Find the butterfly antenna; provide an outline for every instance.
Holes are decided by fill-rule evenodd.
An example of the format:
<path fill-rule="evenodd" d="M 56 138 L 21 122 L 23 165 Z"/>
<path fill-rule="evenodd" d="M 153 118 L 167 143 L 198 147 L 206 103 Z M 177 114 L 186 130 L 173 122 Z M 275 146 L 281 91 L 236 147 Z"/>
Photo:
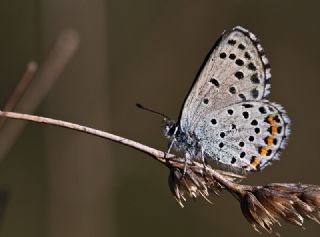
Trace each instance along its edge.
<path fill-rule="evenodd" d="M 170 120 L 169 117 L 164 114 L 153 110 L 145 107 L 142 105 L 138 103 L 137 102 L 136 106 L 141 109 L 147 111 L 152 112 L 152 113 L 160 115 L 165 118 L 169 120 Z"/>

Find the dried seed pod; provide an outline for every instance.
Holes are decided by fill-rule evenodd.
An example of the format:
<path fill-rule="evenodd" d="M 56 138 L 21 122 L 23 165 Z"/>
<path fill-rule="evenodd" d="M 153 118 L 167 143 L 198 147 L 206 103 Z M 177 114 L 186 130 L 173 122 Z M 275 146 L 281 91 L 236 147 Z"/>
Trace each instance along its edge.
<path fill-rule="evenodd" d="M 240 204 L 241 208 L 243 214 L 251 225 L 252 225 L 255 230 L 259 232 L 257 225 L 265 230 L 270 233 L 272 232 L 272 225 L 275 223 L 279 223 L 277 219 L 267 210 L 251 192 L 247 192 L 240 200 Z"/>
<path fill-rule="evenodd" d="M 302 226 L 303 222 L 303 218 L 296 209 L 295 207 L 295 203 L 297 203 L 299 199 L 296 196 L 288 194 L 275 191 L 271 189 L 262 187 L 263 188 L 258 188 L 254 190 L 254 194 L 264 207 L 275 217 L 281 217 L 286 220 L 292 223 L 297 225 Z M 302 209 L 302 204 L 301 207 Z"/>
<path fill-rule="evenodd" d="M 220 183 L 216 181 L 209 171 L 207 166 L 188 165 L 186 171 L 181 163 L 176 163 L 172 162 L 174 163 L 168 164 L 170 171 L 168 180 L 169 188 L 179 205 L 183 208 L 183 201 L 186 201 L 187 197 L 195 198 L 201 196 L 211 203 L 211 202 L 208 198 L 211 191 L 218 196 L 223 188 L 223 187 Z M 234 182 L 244 179 L 244 176 L 238 175 L 230 172 L 222 171 L 216 171 L 227 180 Z"/>
<path fill-rule="evenodd" d="M 206 178 L 208 177 L 194 173 L 192 169 L 188 169 L 185 173 L 179 169 L 171 169 L 169 176 L 169 181 L 168 179 L 170 189 L 175 198 L 181 207 L 183 207 L 183 201 L 186 201 L 186 194 L 190 197 L 195 198 L 199 196 L 199 195 L 203 196 L 206 200 L 210 202 L 207 198 L 209 195 L 208 187 L 218 193 L 218 188 L 213 185 L 214 180 L 211 178 L 210 182 Z"/>
<path fill-rule="evenodd" d="M 262 228 L 266 230 L 270 233 L 272 230 L 272 224 L 276 222 L 279 223 L 277 220 L 281 217 L 288 222 L 302 227 L 305 219 L 308 219 L 320 223 L 320 187 L 315 185 L 295 184 L 270 184 L 265 186 L 259 186 L 247 191 L 243 198 L 242 196 L 241 203 L 242 209 L 245 216 L 250 223 L 257 224 Z M 263 210 L 268 212 L 267 214 L 263 214 Z M 258 216 L 258 211 L 262 215 Z M 257 229 L 255 225 L 253 225 L 255 229 Z M 248 215 L 249 212 L 252 215 Z M 251 204 L 251 207 L 248 205 Z"/>

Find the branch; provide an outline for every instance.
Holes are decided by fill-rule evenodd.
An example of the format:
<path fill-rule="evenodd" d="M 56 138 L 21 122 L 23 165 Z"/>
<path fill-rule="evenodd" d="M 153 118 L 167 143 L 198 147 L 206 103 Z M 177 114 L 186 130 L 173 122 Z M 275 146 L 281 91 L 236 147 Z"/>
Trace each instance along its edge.
<path fill-rule="evenodd" d="M 30 62 L 29 62 L 25 71 L 18 84 L 9 98 L 3 108 L 3 111 L 12 111 L 15 107 L 26 90 L 30 84 L 38 68 L 38 66 L 36 62 L 32 61 Z M 3 117 L 0 121 L 0 129 L 2 128 L 5 123 L 5 119 Z"/>
<path fill-rule="evenodd" d="M 264 186 L 257 186 L 243 185 L 238 182 L 246 177 L 234 173 L 218 170 L 202 163 L 168 154 L 132 140 L 99 130 L 77 124 L 44 117 L 12 112 L 6 112 L 0 111 L 0 117 L 23 120 L 47 124 L 70 129 L 89 134 L 116 142 L 146 153 L 169 168 L 170 172 L 169 177 L 169 185 L 170 189 L 178 203 L 183 207 L 183 201 L 186 201 L 186 195 L 195 198 L 202 195 L 208 202 L 209 191 L 219 194 L 224 188 L 235 196 L 240 202 L 241 209 L 244 215 L 255 230 L 259 231 L 258 226 L 270 233 L 272 232 L 272 225 L 279 222 L 280 217 L 289 222 L 302 227 L 305 218 L 320 223 L 320 187 L 315 185 L 293 184 L 271 184 Z M 186 173 L 184 171 L 185 165 L 187 165 Z"/>
<path fill-rule="evenodd" d="M 27 71 L 23 76 L 12 95 L 2 110 L 5 111 L 12 111 L 13 107 L 19 111 L 23 111 L 26 113 L 33 113 L 38 106 L 53 86 L 68 63 L 74 54 L 79 44 L 79 36 L 72 30 L 65 30 L 59 35 L 43 65 L 33 80 L 32 78 L 35 72 L 36 68 L 34 63 L 29 64 Z M 5 122 L 3 118 L 0 121 L 1 134 L 0 132 L 0 162 L 2 161 L 14 142 L 16 138 L 20 133 L 24 127 L 25 123 L 14 124 Z M 31 79 L 33 83 L 30 85 Z M 29 90 L 26 90 L 27 86 Z"/>

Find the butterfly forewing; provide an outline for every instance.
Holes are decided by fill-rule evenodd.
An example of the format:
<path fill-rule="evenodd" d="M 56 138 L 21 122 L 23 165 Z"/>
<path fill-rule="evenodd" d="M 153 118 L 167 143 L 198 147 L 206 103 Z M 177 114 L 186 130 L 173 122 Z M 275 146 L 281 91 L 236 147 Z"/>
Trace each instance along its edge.
<path fill-rule="evenodd" d="M 241 27 L 235 27 L 231 32 L 223 35 L 221 40 L 208 58 L 203 68 L 195 82 L 184 104 L 180 118 L 180 123 L 181 129 L 189 131 L 194 129 L 199 119 L 205 115 L 209 111 L 216 110 L 238 102 L 249 100 L 259 100 L 265 97 L 268 93 L 268 81 L 271 77 L 268 60 L 264 54 L 263 50 L 257 39 L 252 33 Z"/>

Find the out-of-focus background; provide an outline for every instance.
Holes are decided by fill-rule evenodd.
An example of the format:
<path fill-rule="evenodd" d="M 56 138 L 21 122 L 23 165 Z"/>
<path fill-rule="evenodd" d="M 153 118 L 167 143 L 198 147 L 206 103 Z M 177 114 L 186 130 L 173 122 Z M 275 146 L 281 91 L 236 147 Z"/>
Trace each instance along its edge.
<path fill-rule="evenodd" d="M 265 184 L 273 182 L 298 182 L 320 184 L 319 168 L 320 164 L 319 146 L 320 122 L 320 26 L 320 1 L 254 1 L 235 0 L 231 1 L 205 0 L 195 1 L 131 0 L 9 0 L 2 0 L 0 10 L 0 103 L 2 107 L 17 84 L 30 60 L 36 60 L 40 67 L 40 72 L 52 51 L 59 35 L 67 29 L 72 29 L 78 34 L 80 42 L 78 48 L 52 88 L 33 113 L 74 122 L 109 131 L 141 142 L 159 149 L 165 149 L 167 144 L 162 135 L 160 117 L 137 109 L 134 103 L 139 102 L 177 119 L 184 98 L 204 57 L 223 30 L 241 25 L 253 31 L 261 40 L 272 67 L 272 93 L 268 98 L 284 105 L 292 120 L 292 134 L 287 149 L 283 152 L 281 160 L 259 173 L 250 175 L 246 182 L 252 184 Z M 220 197 L 212 197 L 213 206 L 200 199 L 188 201 L 185 208 L 181 209 L 174 200 L 167 186 L 168 170 L 144 154 L 120 145 L 94 137 L 59 128 L 29 123 L 14 142 L 10 150 L 0 158 L 0 186 L 7 191 L 7 202 L 1 215 L 0 236 L 48 237 L 121 236 L 239 236 L 257 236 L 242 215 L 237 201 L 226 192 Z M 314 223 L 306 222 L 306 230 L 284 223 L 282 228 L 277 230 L 283 236 L 316 236 L 320 231 L 320 226 Z M 49 76 L 36 74 L 34 82 L 40 77 L 43 82 Z M 15 126 L 22 122 L 8 121 Z"/>

